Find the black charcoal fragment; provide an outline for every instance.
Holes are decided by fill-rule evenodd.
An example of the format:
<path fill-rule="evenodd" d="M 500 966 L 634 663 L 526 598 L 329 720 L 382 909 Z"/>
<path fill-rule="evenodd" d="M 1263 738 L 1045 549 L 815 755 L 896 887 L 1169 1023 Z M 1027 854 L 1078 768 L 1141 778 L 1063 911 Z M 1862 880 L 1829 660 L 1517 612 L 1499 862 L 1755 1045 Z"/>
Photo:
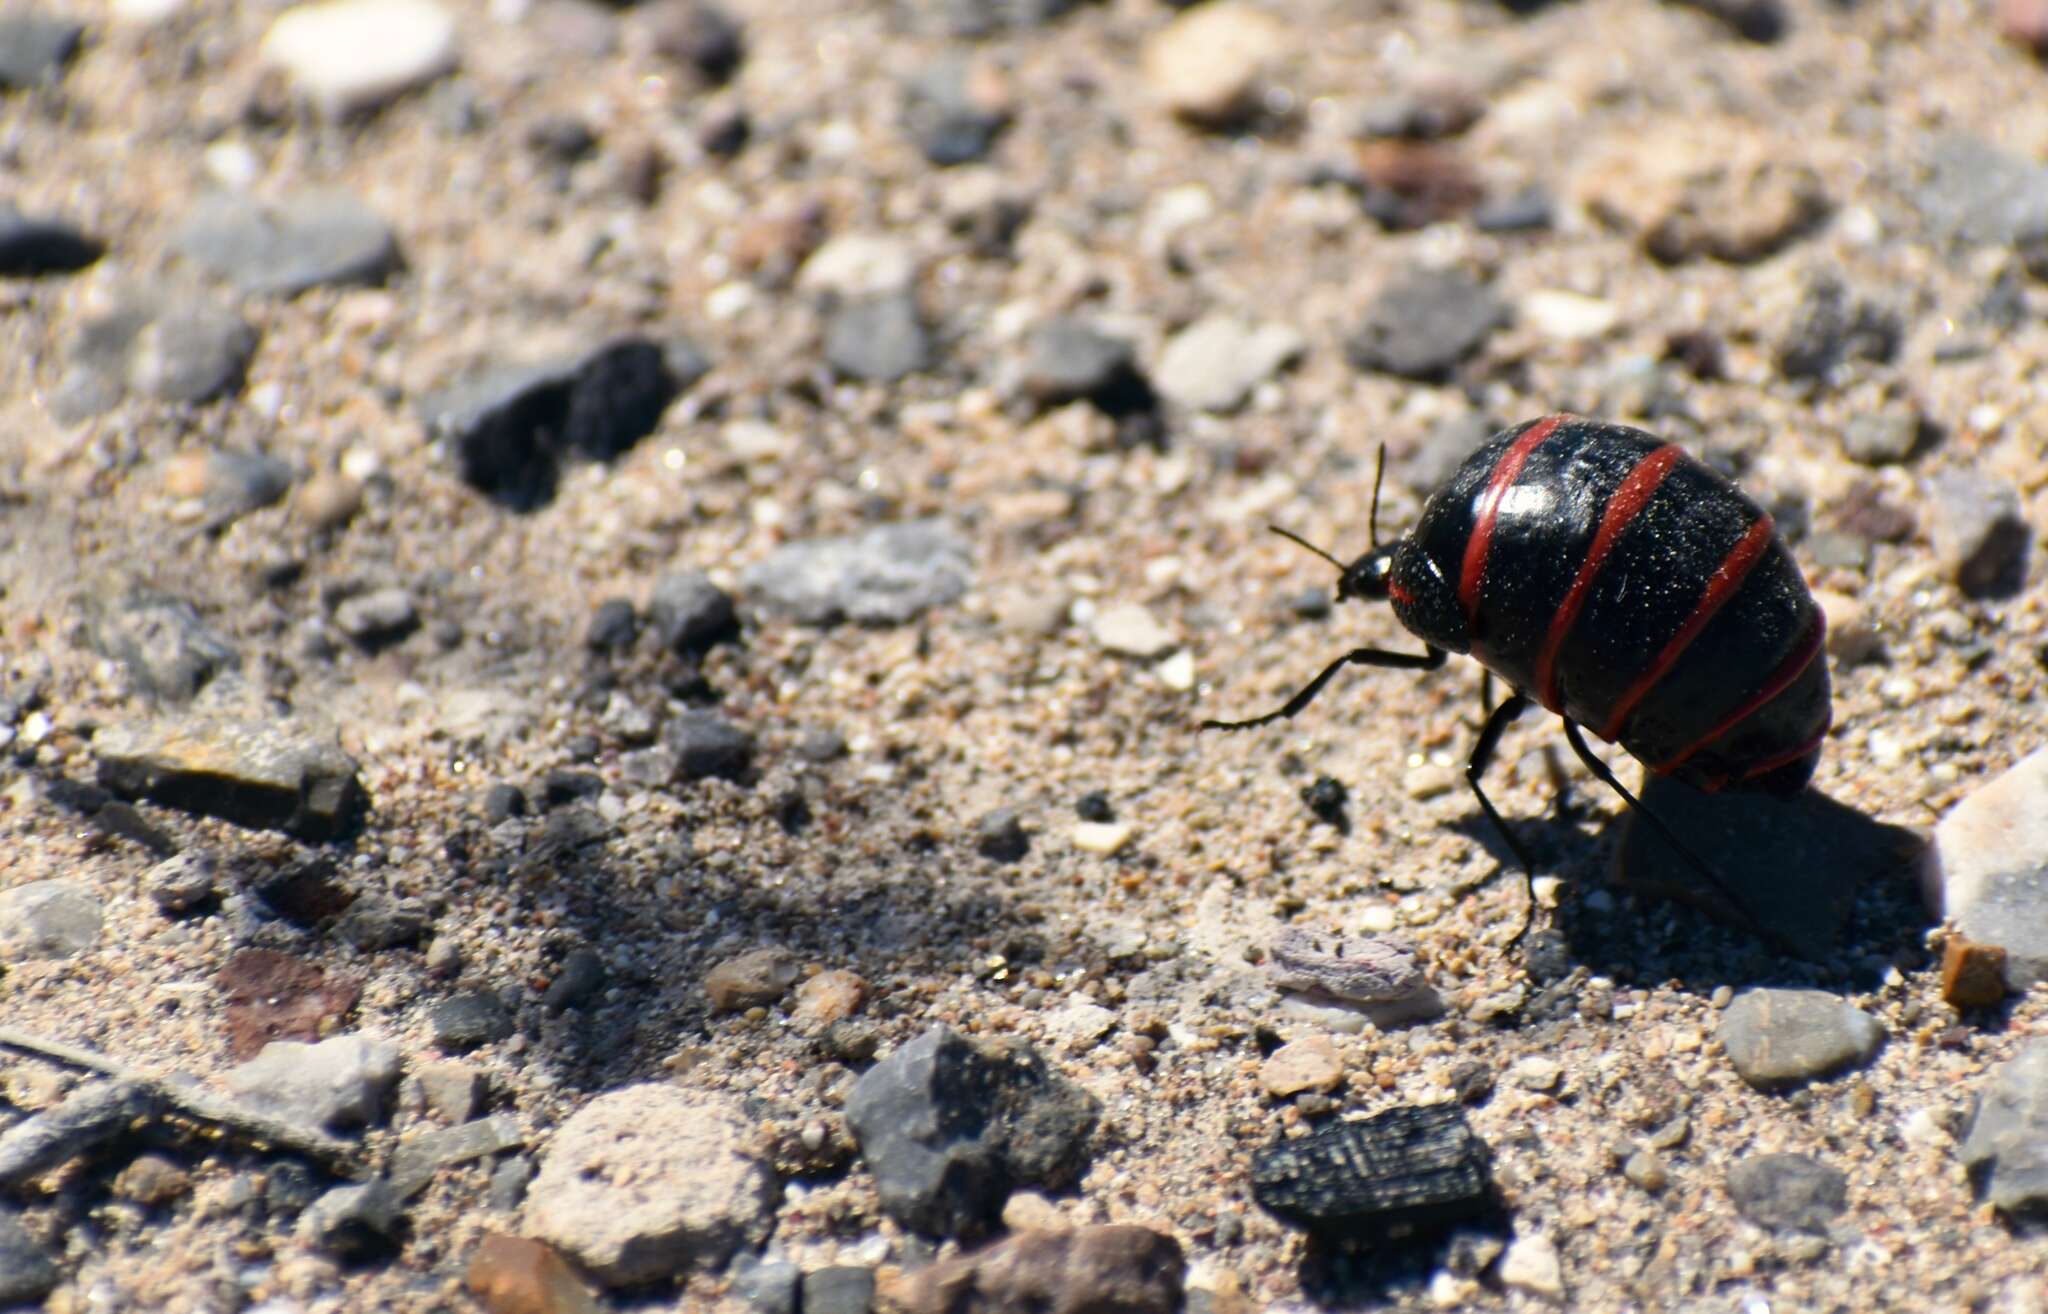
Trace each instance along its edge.
<path fill-rule="evenodd" d="M 1300 1139 L 1280 1141 L 1255 1154 L 1251 1174 L 1254 1199 L 1277 1217 L 1318 1232 L 1446 1221 L 1482 1212 L 1491 1201 L 1487 1148 L 1469 1129 L 1462 1110 L 1455 1104 L 1397 1107 L 1363 1120 L 1331 1123 Z"/>

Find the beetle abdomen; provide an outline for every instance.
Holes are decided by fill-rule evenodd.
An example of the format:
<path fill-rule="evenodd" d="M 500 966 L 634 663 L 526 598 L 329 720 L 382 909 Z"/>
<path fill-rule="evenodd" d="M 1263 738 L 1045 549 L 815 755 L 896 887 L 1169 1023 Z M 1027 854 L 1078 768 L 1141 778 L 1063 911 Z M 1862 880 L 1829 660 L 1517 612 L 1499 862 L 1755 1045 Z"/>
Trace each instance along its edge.
<path fill-rule="evenodd" d="M 1625 748 L 1653 769 L 1710 789 L 1734 782 L 1797 789 L 1810 773 L 1830 717 L 1821 614 L 1766 513 L 1728 481 L 1660 438 L 1622 426 L 1553 415 L 1509 430 L 1485 444 L 1427 504 L 1408 549 L 1418 558 L 1395 566 L 1395 583 L 1425 576 L 1438 580 L 1435 609 L 1395 606 L 1402 619 L 1428 642 L 1471 654 L 1529 696 Z"/>

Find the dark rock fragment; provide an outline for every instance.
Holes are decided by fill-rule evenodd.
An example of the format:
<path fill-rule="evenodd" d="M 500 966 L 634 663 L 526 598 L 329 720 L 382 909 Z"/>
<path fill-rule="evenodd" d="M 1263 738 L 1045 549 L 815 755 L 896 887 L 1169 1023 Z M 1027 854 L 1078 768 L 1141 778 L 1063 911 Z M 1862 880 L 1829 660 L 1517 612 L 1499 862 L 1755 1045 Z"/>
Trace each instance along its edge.
<path fill-rule="evenodd" d="M 1753 1155 L 1736 1163 L 1728 1173 L 1727 1187 L 1739 1213 L 1763 1227 L 1825 1233 L 1830 1221 L 1846 1208 L 1846 1177 L 1838 1170 L 1804 1156 L 1792 1154 Z"/>
<path fill-rule="evenodd" d="M 1452 1103 L 1426 1106 L 1400 1106 L 1363 1120 L 1331 1123 L 1302 1138 L 1277 1142 L 1254 1155 L 1251 1176 L 1254 1198 L 1276 1216 L 1314 1231 L 1344 1230 L 1364 1224 L 1385 1226 L 1443 1221 L 1482 1212 L 1491 1197 L 1488 1150 L 1468 1128 L 1462 1110 Z"/>

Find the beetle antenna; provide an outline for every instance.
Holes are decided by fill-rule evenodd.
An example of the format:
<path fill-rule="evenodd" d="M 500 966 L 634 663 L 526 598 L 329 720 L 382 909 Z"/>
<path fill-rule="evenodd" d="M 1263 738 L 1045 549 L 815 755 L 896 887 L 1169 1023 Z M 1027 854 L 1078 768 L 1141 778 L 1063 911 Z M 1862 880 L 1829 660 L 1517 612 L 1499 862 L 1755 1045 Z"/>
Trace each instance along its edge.
<path fill-rule="evenodd" d="M 1291 541 L 1332 564 L 1341 572 L 1346 569 L 1346 565 L 1324 550 L 1307 541 L 1291 531 L 1275 525 L 1268 525 L 1271 531 Z"/>
<path fill-rule="evenodd" d="M 1380 546 L 1377 532 L 1377 514 L 1384 471 L 1386 448 L 1384 441 L 1379 447 L 1369 515 L 1369 536 L 1370 544 L 1375 550 Z"/>

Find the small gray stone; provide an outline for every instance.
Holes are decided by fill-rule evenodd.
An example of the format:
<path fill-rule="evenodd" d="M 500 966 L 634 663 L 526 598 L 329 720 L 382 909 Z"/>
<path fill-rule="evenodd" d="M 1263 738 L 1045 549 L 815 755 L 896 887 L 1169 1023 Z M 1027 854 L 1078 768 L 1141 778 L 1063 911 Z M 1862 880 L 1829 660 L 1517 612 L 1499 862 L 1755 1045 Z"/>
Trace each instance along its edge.
<path fill-rule="evenodd" d="M 20 1222 L 18 1211 L 12 1205 L 0 1204 L 0 1307 L 37 1304 L 56 1287 L 62 1273 Z"/>
<path fill-rule="evenodd" d="M 143 875 L 143 888 L 160 910 L 171 915 L 183 913 L 212 897 L 217 889 L 218 862 L 210 852 L 189 850 L 158 862 Z"/>
<path fill-rule="evenodd" d="M 256 329 L 232 312 L 204 304 L 186 304 L 166 308 L 138 329 L 131 341 L 126 360 L 126 387 L 129 392 L 171 403 L 201 404 L 239 390 L 260 338 Z"/>
<path fill-rule="evenodd" d="M 572 1008 L 580 1008 L 595 998 L 604 988 L 607 976 L 601 955 L 588 946 L 577 946 L 564 956 L 560 970 L 543 995 L 543 1006 L 548 1013 L 559 1013 Z"/>
<path fill-rule="evenodd" d="M 1875 466 L 1904 462 L 1912 455 L 1920 440 L 1923 422 L 1916 410 L 1894 408 L 1872 412 L 1858 413 L 1849 420 L 1842 433 L 1841 444 L 1844 454 L 1860 464 Z"/>
<path fill-rule="evenodd" d="M 2006 950 L 2005 978 L 2008 988 L 2017 994 L 2048 978 L 2048 749 L 2039 749 L 1953 806 L 1936 827 L 1922 874 L 1923 894 L 1936 916 L 1950 919 L 1968 940 Z"/>
<path fill-rule="evenodd" d="M 677 774 L 684 780 L 711 778 L 742 779 L 751 769 L 755 747 L 754 735 L 715 712 L 693 708 L 670 720 L 665 732 L 666 744 L 675 753 Z"/>
<path fill-rule="evenodd" d="M 701 571 L 693 570 L 664 575 L 657 583 L 648 602 L 648 623 L 665 649 L 683 655 L 701 653 L 721 641 L 738 637 L 739 626 L 733 598 Z"/>
<path fill-rule="evenodd" d="M 65 222 L 26 216 L 9 204 L 0 201 L 0 277 L 28 277 L 71 272 L 93 265 L 104 253 L 104 244 Z M 0 54 L 0 64 L 7 58 Z"/>
<path fill-rule="evenodd" d="M 203 622 L 191 602 L 160 594 L 140 593 L 105 613 L 87 617 L 90 641 L 101 654 L 121 662 L 139 690 L 154 697 L 175 702 L 188 701 L 219 672 L 239 668 L 241 658 L 232 645 Z"/>
<path fill-rule="evenodd" d="M 93 1147 L 129 1131 L 135 1121 L 155 1115 L 159 1106 L 155 1096 L 139 1084 L 115 1081 L 89 1083 L 72 1092 L 58 1104 L 0 1132 L 0 1188 L 12 1188 L 66 1162 Z"/>
<path fill-rule="evenodd" d="M 353 1258 L 382 1250 L 391 1244 L 403 1218 L 403 1203 L 386 1180 L 380 1177 L 331 1189 L 314 1201 L 299 1217 L 298 1236 L 313 1247 L 344 1258 Z"/>
<path fill-rule="evenodd" d="M 77 52 L 85 29 L 83 24 L 72 19 L 25 12 L 0 15 L 0 90 L 25 89 L 56 84 Z"/>
<path fill-rule="evenodd" d="M 392 1157 L 388 1175 L 392 1194 L 400 1200 L 408 1199 L 426 1186 L 441 1168 L 465 1163 L 523 1145 L 526 1141 L 515 1119 L 500 1115 L 409 1136 L 399 1143 Z"/>
<path fill-rule="evenodd" d="M 623 652 L 631 647 L 639 633 L 639 619 L 631 602 L 622 598 L 612 598 L 600 603 L 592 614 L 585 636 L 585 645 L 596 651 L 616 653 Z"/>
<path fill-rule="evenodd" d="M 490 1207 L 501 1212 L 510 1212 L 519 1208 L 526 1198 L 528 1188 L 536 1170 L 532 1160 L 524 1155 L 513 1155 L 492 1172 L 487 1190 L 487 1199 Z"/>
<path fill-rule="evenodd" d="M 1796 1154 L 1753 1155 L 1737 1162 L 1728 1173 L 1727 1188 L 1741 1215 L 1763 1227 L 1825 1233 L 1830 1222 L 1846 1208 L 1846 1178 L 1839 1170 Z"/>
<path fill-rule="evenodd" d="M 340 603 L 334 612 L 335 625 L 347 636 L 360 645 L 371 647 L 387 645 L 405 636 L 418 626 L 418 613 L 412 596 L 406 588 L 393 586 L 355 595 Z"/>
<path fill-rule="evenodd" d="M 875 1272 L 870 1268 L 846 1265 L 835 1265 L 803 1274 L 800 1305 L 805 1314 L 870 1314 L 875 1294 Z"/>
<path fill-rule="evenodd" d="M 1285 324 L 1269 323 L 1255 326 L 1226 313 L 1211 313 L 1182 330 L 1167 343 L 1154 375 L 1158 389 L 1168 400 L 1188 408 L 1220 413 L 1233 411 L 1243 405 L 1256 387 L 1300 357 L 1307 345 L 1301 334 Z"/>
<path fill-rule="evenodd" d="M 281 459 L 259 452 L 216 450 L 206 454 L 203 473 L 204 487 L 201 498 L 207 513 L 206 523 L 209 528 L 220 529 L 249 513 L 278 502 L 290 490 L 294 477 L 292 467 Z"/>
<path fill-rule="evenodd" d="M 1024 395 L 1040 406 L 1052 407 L 1078 400 L 1105 397 L 1127 382 L 1134 372 L 1134 351 L 1128 341 L 1100 332 L 1089 323 L 1075 318 L 1057 318 L 1035 326 L 1025 338 L 1025 355 L 1017 384 Z"/>
<path fill-rule="evenodd" d="M 2048 1041 L 2035 1040 L 1990 1074 L 1979 1089 L 1959 1154 L 1980 1197 L 2008 1214 L 2048 1214 Z"/>
<path fill-rule="evenodd" d="M 2024 582 L 2030 531 L 2021 509 L 2018 490 L 2008 481 L 1967 468 L 1939 471 L 1928 482 L 1932 513 L 1931 534 L 1937 560 L 1965 594 L 1972 597 L 2005 597 L 2016 593 Z"/>
<path fill-rule="evenodd" d="M 506 1039 L 514 1033 L 515 1023 L 511 1013 L 495 993 L 476 991 L 453 996 L 434 1005 L 429 1011 L 428 1018 L 436 1046 L 447 1052 L 460 1054 Z"/>
<path fill-rule="evenodd" d="M 103 916 L 100 898 L 90 887 L 79 882 L 44 879 L 0 890 L 0 963 L 69 959 L 90 951 L 100 934 Z"/>
<path fill-rule="evenodd" d="M 427 1109 L 437 1117 L 453 1126 L 471 1120 L 482 1106 L 485 1090 L 484 1074 L 468 1063 L 455 1060 L 438 1060 L 420 1064 L 414 1074 Z"/>
<path fill-rule="evenodd" d="M 1974 138 L 1957 135 L 1936 142 L 1931 153 L 1929 177 L 1913 198 L 1934 237 L 1959 244 L 2007 244 L 2048 233 L 2048 167 Z"/>
<path fill-rule="evenodd" d="M 245 292 L 290 297 L 320 285 L 376 285 L 397 267 L 400 255 L 391 225 L 354 197 L 342 192 L 313 192 L 272 204 L 234 193 L 210 193 L 194 204 L 169 241 L 176 251 Z"/>
<path fill-rule="evenodd" d="M 1346 343 L 1347 357 L 1355 367 L 1423 381 L 1444 379 L 1509 319 L 1509 307 L 1488 288 L 1460 271 L 1415 270 L 1398 277 L 1380 295 L 1368 311 L 1363 325 Z"/>
<path fill-rule="evenodd" d="M 1760 1091 L 1780 1089 L 1831 1075 L 1869 1061 L 1886 1036 L 1881 1022 L 1830 993 L 1814 990 L 1756 988 L 1740 993 L 1722 1016 L 1719 1038 L 1740 1076 Z"/>
<path fill-rule="evenodd" d="M 997 809 L 983 816 L 975 823 L 975 846 L 978 853 L 993 861 L 1008 863 L 1020 861 L 1028 852 L 1030 842 L 1016 809 L 1006 807 Z"/>
<path fill-rule="evenodd" d="M 973 56 L 942 55 L 909 80 L 905 88 L 903 117 L 905 129 L 929 162 L 942 168 L 972 162 L 986 155 L 1011 119 L 1010 109 L 1001 74 L 991 66 L 978 65 Z"/>
<path fill-rule="evenodd" d="M 195 715 L 102 726 L 91 741 L 100 785 L 128 798 L 144 798 L 187 812 L 220 817 L 240 825 L 281 830 L 315 842 L 345 836 L 358 826 L 369 803 L 357 777 L 357 765 L 332 735 L 316 736 L 286 722 L 259 722 Z"/>
<path fill-rule="evenodd" d="M 734 1261 L 733 1293 L 754 1314 L 797 1314 L 800 1286 L 804 1275 L 796 1265 L 785 1260 L 748 1261 L 752 1258 L 744 1255 Z"/>
<path fill-rule="evenodd" d="M 229 1070 L 224 1081 L 237 1096 L 278 1116 L 332 1128 L 378 1125 L 383 1119 L 387 1101 L 399 1077 L 399 1050 L 388 1041 L 357 1034 L 337 1036 L 312 1044 L 293 1041 L 272 1041 L 254 1058 Z"/>
<path fill-rule="evenodd" d="M 886 384 L 930 368 L 932 343 L 913 292 L 849 299 L 831 312 L 825 328 L 824 353 L 827 363 L 837 372 L 852 379 Z"/>
<path fill-rule="evenodd" d="M 401 900 L 379 893 L 370 893 L 357 898 L 334 925 L 334 935 L 362 952 L 375 952 L 418 943 L 430 929 L 432 920 L 424 905 L 415 900 Z"/>
<path fill-rule="evenodd" d="M 903 624 L 932 607 L 954 602 L 966 591 L 973 570 L 969 544 L 948 525 L 935 519 L 882 525 L 855 536 L 815 539 L 785 545 L 742 571 L 742 587 L 751 602 L 766 611 L 818 626 L 849 620 L 863 624 Z"/>

